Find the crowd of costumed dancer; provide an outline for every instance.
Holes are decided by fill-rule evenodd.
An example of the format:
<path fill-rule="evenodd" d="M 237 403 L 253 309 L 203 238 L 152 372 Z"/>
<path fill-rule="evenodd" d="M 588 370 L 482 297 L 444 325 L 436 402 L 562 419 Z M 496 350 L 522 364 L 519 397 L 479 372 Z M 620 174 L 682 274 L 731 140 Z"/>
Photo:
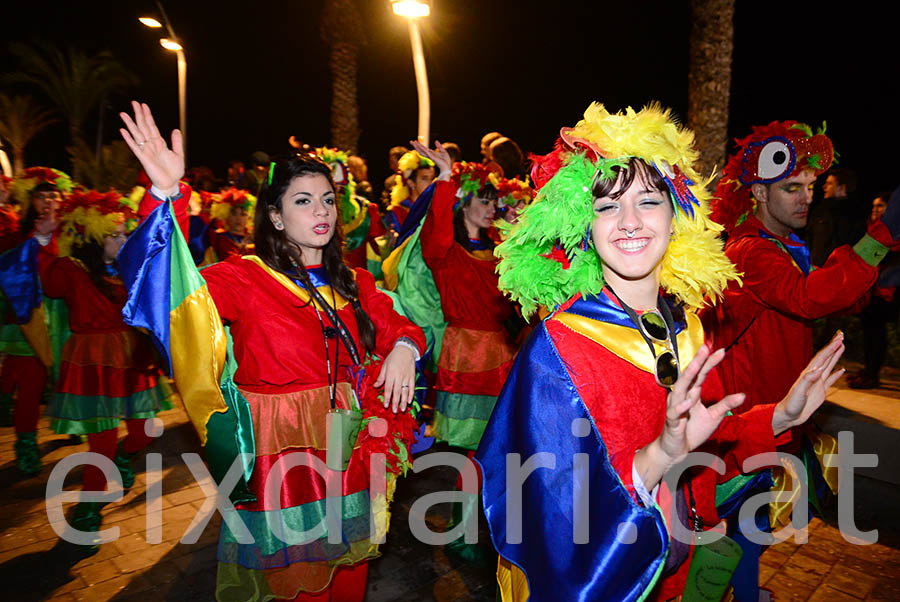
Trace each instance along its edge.
<path fill-rule="evenodd" d="M 15 427 L 16 467 L 30 477 L 42 470 L 36 431 L 44 396 L 51 428 L 113 461 L 121 488 L 134 485 L 133 458 L 152 441 L 151 417 L 171 407 L 169 381 L 176 386 L 216 483 L 228 483 L 239 521 L 223 521 L 218 544 L 216 600 L 362 601 L 369 567 L 386 538 L 397 479 L 407 474 L 414 454 L 436 440 L 464 459 L 456 486 L 465 501 L 452 504 L 448 553 L 475 563 L 495 563 L 502 601 L 719 599 L 727 593 L 739 602 L 764 599 L 758 585 L 760 547 L 745 536 L 751 526 L 772 532 L 790 521 L 793 501 L 764 504 L 746 525 L 737 520 L 740 504 L 759 491 L 793 492 L 790 474 L 778 465 L 742 472 L 744 459 L 777 449 L 801 456 L 813 471 L 811 505 L 838 485 L 822 458 L 837 445 L 807 422 L 843 371 L 835 367 L 845 348 L 841 332 L 813 356 L 811 319 L 865 306 L 882 258 L 900 244 L 900 192 L 857 245 L 836 250 L 823 267 L 811 266 L 806 246 L 793 230 L 803 226 L 813 183 L 831 164 L 835 153 L 827 136 L 797 122 L 773 122 L 739 141 L 713 197 L 698 171 L 694 136 L 657 105 L 613 114 L 594 102 L 575 126 L 562 128 L 553 152 L 532 158 L 531 179 L 506 178 L 499 163 L 454 162 L 440 142 L 431 149 L 415 141 L 401 157 L 385 213 L 358 193 L 347 152 L 290 141 L 292 153 L 259 169 L 258 195 L 231 187 L 212 194 L 187 185 L 181 133 L 164 140 L 147 105 L 134 103 L 120 131 L 149 180 L 127 196 L 84 189 L 60 171 L 36 167 L 0 183 L 0 312 L 0 420 Z M 98 551 L 104 503 L 99 497 L 73 507 L 68 523 L 94 536 L 69 550 L 79 557 Z M 115 487 L 98 467 L 84 468 L 82 490 L 99 493 Z M 719 457 L 719 466 L 672 471 L 694 450 Z M 465 537 L 482 514 L 490 528 L 491 542 L 467 543 Z M 510 515 L 508 482 L 522 482 L 518 515 Z M 15 211 L 2 202 L 8 194 L 19 204 Z M 324 520 L 335 507 L 340 521 Z"/>
<path fill-rule="evenodd" d="M 113 461 L 125 490 L 134 485 L 133 456 L 152 441 L 147 419 L 170 407 L 168 382 L 164 378 L 150 339 L 124 323 L 121 313 L 128 296 L 119 274 L 116 256 L 136 223 L 133 200 L 114 191 L 103 193 L 72 187 L 67 175 L 38 167 L 27 171 L 11 186 L 24 208 L 23 219 L 4 235 L 3 247 L 14 247 L 3 256 L 2 285 L 6 304 L 3 332 L 4 368 L 1 384 L 6 397 L 15 393 L 16 461 L 20 471 L 31 476 L 42 468 L 35 434 L 40 404 L 49 371 L 53 375 L 47 412 L 53 432 L 86 437 L 89 450 Z M 82 501 L 75 506 L 70 521 L 73 527 L 94 535 L 88 550 L 99 544 L 102 501 Z M 106 475 L 97 467 L 89 464 L 82 473 L 82 490 L 101 493 L 107 489 Z M 124 419 L 128 435 L 119 442 L 118 425 Z"/>

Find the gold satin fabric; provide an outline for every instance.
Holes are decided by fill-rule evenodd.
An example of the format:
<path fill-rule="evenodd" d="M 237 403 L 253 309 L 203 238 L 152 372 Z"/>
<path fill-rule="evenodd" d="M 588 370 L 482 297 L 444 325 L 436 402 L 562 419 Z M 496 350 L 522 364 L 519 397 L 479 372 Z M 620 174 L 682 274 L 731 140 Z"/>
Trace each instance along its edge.
<path fill-rule="evenodd" d="M 172 371 L 187 412 L 204 446 L 207 441 L 207 422 L 213 413 L 229 411 L 219 386 L 226 359 L 227 339 L 217 310 L 205 283 L 202 287 L 194 291 L 170 312 L 170 346 L 172 357 Z"/>
<path fill-rule="evenodd" d="M 794 486 L 794 479 L 783 460 L 783 466 L 772 467 L 772 477 L 775 485 L 769 490 L 777 495 L 769 506 L 769 519 L 773 530 L 779 530 L 790 524 L 792 509 L 796 503 L 806 503 L 800 499 L 801 489 Z M 825 482 L 835 495 L 838 491 L 838 468 L 836 458 L 838 451 L 837 440 L 831 436 L 820 432 L 815 434 L 810 438 L 816 459 L 820 465 Z M 834 466 L 826 464 L 826 457 L 830 454 L 834 454 Z"/>
<path fill-rule="evenodd" d="M 44 307 L 43 304 L 31 311 L 31 316 L 28 322 L 19 326 L 26 340 L 33 350 L 35 355 L 45 366 L 50 367 L 53 365 L 53 356 L 51 348 L 49 334 L 46 323 Z"/>
<path fill-rule="evenodd" d="M 241 258 L 250 261 L 254 263 L 260 267 L 279 283 L 300 299 L 305 303 L 310 302 L 310 296 L 308 292 L 301 287 L 297 285 L 287 276 L 274 270 L 267 265 L 258 256 L 252 255 L 246 255 Z M 336 305 L 335 310 L 340 310 L 349 302 L 329 286 L 325 286 L 316 288 L 326 300 L 334 298 Z M 316 305 L 320 309 L 324 309 L 317 302 Z"/>
<path fill-rule="evenodd" d="M 619 357 L 646 372 L 655 374 L 657 360 L 648 353 L 647 343 L 636 328 L 603 322 L 571 313 L 560 312 L 551 317 L 574 331 L 587 337 L 609 350 Z M 677 336 L 679 355 L 682 370 L 686 367 L 703 344 L 704 340 L 702 325 L 698 317 L 692 313 L 686 313 L 687 328 L 683 329 Z M 653 342 L 657 355 L 666 348 Z"/>

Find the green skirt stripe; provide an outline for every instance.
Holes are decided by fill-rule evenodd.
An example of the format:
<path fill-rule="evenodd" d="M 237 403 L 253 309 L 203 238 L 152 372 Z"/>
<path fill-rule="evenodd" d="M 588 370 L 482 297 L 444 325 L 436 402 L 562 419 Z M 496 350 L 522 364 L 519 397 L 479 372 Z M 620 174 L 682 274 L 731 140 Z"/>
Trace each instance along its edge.
<path fill-rule="evenodd" d="M 11 355 L 22 356 L 34 356 L 34 351 L 26 339 L 20 327 L 15 324 L 3 324 L 0 328 L 0 352 Z"/>
<path fill-rule="evenodd" d="M 487 421 L 490 417 L 497 400 L 497 396 L 492 396 L 456 393 L 438 391 L 435 410 L 447 417 L 459 420 L 472 419 Z"/>
<path fill-rule="evenodd" d="M 117 427 L 121 419 L 141 419 L 152 418 L 159 412 L 173 408 L 168 398 L 172 395 L 171 386 L 163 379 L 158 382 L 157 386 L 126 397 L 85 396 L 63 393 L 54 393 L 47 410 L 47 414 L 51 419 L 51 426 L 56 433 L 82 434 L 95 433 Z"/>
<path fill-rule="evenodd" d="M 219 558 L 221 562 L 233 562 L 247 568 L 262 569 L 285 565 L 281 561 L 289 558 L 293 561 L 319 561 L 335 559 L 345 553 L 347 543 L 364 540 L 369 537 L 370 492 L 367 489 L 341 497 L 341 543 L 329 544 L 327 540 L 326 521 L 326 500 L 320 500 L 276 511 L 252 511 L 237 509 L 237 514 L 249 531 L 254 543 L 240 544 L 227 523 L 223 521 L 219 544 Z M 321 532 L 306 534 L 307 539 L 295 541 L 295 533 L 305 533 L 314 529 L 320 524 Z"/>
<path fill-rule="evenodd" d="M 460 420 L 450 418 L 436 411 L 433 424 L 435 440 L 446 442 L 453 446 L 476 451 L 487 424 L 487 420 L 468 419 Z"/>

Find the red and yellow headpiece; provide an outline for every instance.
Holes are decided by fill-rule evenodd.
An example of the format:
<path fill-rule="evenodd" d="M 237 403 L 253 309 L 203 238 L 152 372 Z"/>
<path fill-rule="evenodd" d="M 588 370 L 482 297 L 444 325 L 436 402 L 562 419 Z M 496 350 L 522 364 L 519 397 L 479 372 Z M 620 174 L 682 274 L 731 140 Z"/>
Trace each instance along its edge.
<path fill-rule="evenodd" d="M 824 133 L 824 126 L 815 134 L 808 125 L 794 121 L 774 121 L 767 125 L 754 127 L 751 135 L 736 141 L 739 149 L 728 159 L 711 204 L 711 218 L 729 230 L 740 224 L 756 210 L 750 187 L 754 184 L 771 184 L 808 170 L 813 171 L 817 177 L 825 172 L 834 162 L 835 154 L 831 140 Z"/>
<path fill-rule="evenodd" d="M 126 224 L 126 231 L 136 226 L 136 204 L 133 198 L 123 196 L 116 191 L 102 192 L 94 190 L 76 190 L 70 194 L 63 207 L 59 240 L 59 256 L 70 256 L 72 248 L 90 242 L 102 245 L 105 237 L 114 233 L 120 224 Z"/>
<path fill-rule="evenodd" d="M 210 215 L 214 218 L 224 221 L 229 217 L 233 209 L 238 208 L 244 209 L 252 220 L 257 200 L 256 197 L 244 190 L 231 187 L 220 192 L 220 193 L 208 196 L 211 201 Z"/>

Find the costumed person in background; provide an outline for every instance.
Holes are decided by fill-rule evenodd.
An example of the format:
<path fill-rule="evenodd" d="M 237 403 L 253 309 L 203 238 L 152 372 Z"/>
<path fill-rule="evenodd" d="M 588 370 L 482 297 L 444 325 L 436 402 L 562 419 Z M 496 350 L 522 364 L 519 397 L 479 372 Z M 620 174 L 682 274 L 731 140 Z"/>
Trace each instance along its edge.
<path fill-rule="evenodd" d="M 390 206 L 391 195 L 393 188 L 402 181 L 402 176 L 399 172 L 399 161 L 402 156 L 410 150 L 403 146 L 395 146 L 390 149 L 388 156 L 390 175 L 385 179 L 380 199 L 381 208 L 386 210 Z"/>
<path fill-rule="evenodd" d="M 187 243 L 195 264 L 199 266 L 207 262 L 207 253 L 210 247 L 210 228 L 218 228 L 218 224 L 211 216 L 211 208 L 218 194 L 205 191 L 196 191 L 192 194 L 189 209 L 189 222 Z"/>
<path fill-rule="evenodd" d="M 252 240 L 252 226 L 257 199 L 247 191 L 234 188 L 230 188 L 213 195 L 209 213 L 214 227 L 210 227 L 208 231 L 209 247 L 206 252 L 205 263 L 213 263 L 226 260 L 231 257 L 238 257 L 255 252 Z"/>
<path fill-rule="evenodd" d="M 357 187 L 356 181 L 349 168 L 349 158 L 347 154 L 334 148 L 321 147 L 315 149 L 315 154 L 332 168 L 332 175 L 339 201 L 340 221 L 344 244 L 343 255 L 345 263 L 352 268 L 366 268 L 375 276 L 376 280 L 380 279 L 381 250 L 376 239 L 385 233 L 377 205 L 356 194 Z"/>
<path fill-rule="evenodd" d="M 390 202 L 384 217 L 385 225 L 395 233 L 399 233 L 408 214 L 410 209 L 422 193 L 431 185 L 435 177 L 435 164 L 429 157 L 423 156 L 414 150 L 406 153 L 401 157 L 398 163 L 398 180 L 395 186 L 391 189 Z"/>
<path fill-rule="evenodd" d="M 4 240 L 9 235 L 18 230 L 19 215 L 9 203 L 10 197 L 9 190 L 9 186 L 14 180 L 0 173 L 0 241 Z"/>
<path fill-rule="evenodd" d="M 744 458 L 774 449 L 777 436 L 810 415 L 824 400 L 825 389 L 843 373 L 831 371 L 843 349 L 839 335 L 810 365 L 789 397 L 740 416 L 725 416 L 742 402 L 743 395 L 722 396 L 713 370 L 724 354 L 705 347 L 702 326 L 693 312 L 737 277 L 716 236 L 720 229 L 708 219 L 708 195 L 692 165 L 697 159 L 692 132 L 681 128 L 657 105 L 612 115 L 595 102 L 574 128 L 563 128 L 556 150 L 535 164 L 532 175 L 539 192 L 505 242 L 497 248 L 501 287 L 520 303 L 526 316 L 542 308 L 550 312 L 521 350 L 489 422 L 476 456 L 484 472 L 484 504 L 494 543 L 501 556 L 497 575 L 503 600 L 667 600 L 683 594 L 695 549 L 690 532 L 716 525 L 715 483 L 734 474 Z M 665 474 L 695 448 L 718 455 L 725 463 L 724 475 L 704 466 L 682 474 L 677 484 L 662 481 Z M 532 459 L 543 451 L 556 461 L 507 475 L 509 453 Z M 507 478 L 519 484 L 528 475 L 511 504 Z"/>
<path fill-rule="evenodd" d="M 720 366 L 723 387 L 727 393 L 745 392 L 747 400 L 736 412 L 747 412 L 757 405 L 785 396 L 813 354 L 813 320 L 841 312 L 852 313 L 868 303 L 868 294 L 878 276 L 878 265 L 891 247 L 900 248 L 900 190 L 894 194 L 882 219 L 868 223 L 868 233 L 857 243 L 836 248 L 821 267 L 812 265 L 808 248 L 795 232 L 806 225 L 816 178 L 830 168 L 835 154 L 831 140 L 821 131 L 815 134 L 808 125 L 792 121 L 776 121 L 753 129 L 751 135 L 737 141 L 738 147 L 725 166 L 712 203 L 712 219 L 726 228 L 728 239 L 724 252 L 742 275 L 742 285 L 732 282 L 723 294 L 723 302 L 704 311 L 701 317 L 715 346 L 731 349 Z M 794 436 L 784 451 L 803 456 L 810 468 L 812 500 L 827 494 L 825 484 L 836 494 L 837 468 L 824 468 L 823 454 L 836 453 L 836 441 L 810 424 Z M 761 549 L 738 533 L 735 537 L 746 551 L 735 577 L 735 593 L 739 602 L 758 600 L 758 557 Z M 772 505 L 766 518 L 774 530 L 790 520 L 789 504 Z M 772 470 L 777 489 L 791 489 L 791 476 L 778 466 Z M 821 512 L 814 500 L 813 510 Z"/>
<path fill-rule="evenodd" d="M 873 292 L 871 303 L 860 312 L 863 338 L 864 367 L 858 372 L 848 377 L 847 382 L 852 389 L 869 389 L 881 387 L 879 375 L 886 358 L 888 343 L 887 325 L 898 320 L 900 316 L 900 296 L 897 292 L 896 287 L 900 278 L 900 253 L 892 252 L 879 266 L 879 278 Z M 886 209 L 890 195 L 887 190 L 876 195 L 872 202 L 869 222 L 880 220 Z"/>
<path fill-rule="evenodd" d="M 518 178 L 509 178 L 499 177 L 495 175 L 491 177 L 492 184 L 498 190 L 497 212 L 502 219 L 512 226 L 518 222 L 519 213 L 534 200 L 534 191 L 528 182 L 527 176 L 524 181 Z M 504 234 L 503 230 L 499 230 Z"/>
<path fill-rule="evenodd" d="M 41 284 L 45 296 L 64 299 L 68 309 L 70 335 L 62 350 L 58 379 L 47 412 L 54 432 L 88 436 L 89 451 L 100 454 L 114 461 L 120 473 L 124 490 L 134 484 L 133 456 L 152 441 L 146 423 L 160 411 L 171 408 L 169 387 L 163 376 L 156 352 L 149 338 L 123 322 L 122 311 L 127 295 L 118 271 L 117 254 L 136 223 L 133 206 L 117 192 L 76 191 L 69 195 L 61 221 L 58 240 L 59 256 L 54 255 L 39 236 L 38 241 L 43 245 L 39 259 Z M 77 529 L 94 533 L 95 541 L 81 551 L 90 555 L 98 550 L 102 503 L 86 501 L 75 506 L 71 523 Z M 83 469 L 83 491 L 105 491 L 107 483 L 104 474 L 98 467 L 89 464 Z M 118 442 L 118 425 L 124 420 L 129 434 Z M 55 219 L 51 214 L 37 223 L 38 232 Z"/>
<path fill-rule="evenodd" d="M 18 470 L 27 475 L 37 474 L 42 469 L 36 433 L 40 412 L 40 402 L 47 384 L 48 370 L 54 362 L 49 337 L 49 314 L 44 311 L 36 270 L 36 248 L 29 248 L 25 243 L 34 236 L 38 237 L 48 253 L 56 253 L 55 221 L 46 218 L 58 210 L 73 187 L 70 178 L 59 170 L 33 166 L 9 184 L 10 194 L 18 200 L 20 215 L 14 227 L 8 228 L 0 241 L 0 250 L 8 252 L 0 258 L 0 285 L 4 293 L 0 310 L 0 351 L 6 354 L 0 375 L 0 424 L 7 426 L 14 424 L 16 434 L 15 453 Z M 22 299 L 26 282 L 33 283 L 28 289 L 34 293 L 31 299 Z"/>
<path fill-rule="evenodd" d="M 371 478 L 366 435 L 343 441 L 353 452 L 336 453 L 350 463 L 334 468 L 328 425 L 342 416 L 378 417 L 388 422 L 385 452 L 393 448 L 402 456 L 416 421 L 404 410 L 414 394 L 415 362 L 425 345 L 421 330 L 392 310 L 392 300 L 377 290 L 371 273 L 343 264 L 337 216 L 338 202 L 329 165 L 305 153 L 270 166 L 270 179 L 263 183 L 255 220 L 256 256 L 233 257 L 197 272 L 189 262 L 177 260 L 185 247 L 174 223 L 185 231 L 190 189 L 179 182 L 185 168 L 181 132 L 172 132 L 172 150 L 161 137 L 148 106 L 133 103 L 135 118 L 120 114 L 128 129 L 119 130 L 154 183 L 138 213 L 146 219 L 122 252 L 123 269 L 127 266 L 134 308 L 147 307 L 129 319 L 143 319 L 157 305 L 169 310 L 169 289 L 156 296 L 150 272 L 172 266 L 171 286 L 190 279 L 193 288 L 179 296 L 191 301 L 184 314 L 179 306 L 161 326 L 145 322 L 167 350 L 187 410 L 205 446 L 213 478 L 221 476 L 242 452 L 245 471 L 241 490 L 231 490 L 238 515 L 252 537 L 223 525 L 219 542 L 216 599 L 223 600 L 361 601 L 365 595 L 368 561 L 378 555 L 378 538 L 387 530 L 386 502 L 391 498 L 393 480 L 385 488 Z M 184 356 L 175 344 L 196 332 L 195 353 L 204 360 Z M 324 520 L 327 498 L 340 504 L 341 520 L 338 526 Z M 165 253 L 156 253 L 151 242 L 168 232 Z M 361 372 L 368 352 L 384 359 Z M 370 392 L 384 387 L 383 405 Z M 370 535 L 370 519 L 381 526 Z M 233 358 L 225 369 L 226 346 Z M 222 327 L 223 320 L 232 340 L 230 344 Z M 205 374 L 205 366 L 214 367 L 213 374 Z"/>
<path fill-rule="evenodd" d="M 515 356 L 515 336 L 508 327 L 515 314 L 513 306 L 497 288 L 496 259 L 493 252 L 497 235 L 493 228 L 498 192 L 490 182 L 492 172 L 481 163 L 458 163 L 454 166 L 448 154 L 438 142 L 436 150 L 430 150 L 417 142 L 411 142 L 419 154 L 433 162 L 440 171 L 420 235 L 422 255 L 433 276 L 446 326 L 440 342 L 435 386 L 436 396 L 433 430 L 435 439 L 466 450 L 469 457 L 473 456 Z M 450 550 L 467 557 L 484 557 L 479 547 L 465 545 L 462 536 L 451 544 Z M 472 504 L 454 504 L 453 526 L 469 519 L 469 513 L 478 509 L 474 499 Z"/>

